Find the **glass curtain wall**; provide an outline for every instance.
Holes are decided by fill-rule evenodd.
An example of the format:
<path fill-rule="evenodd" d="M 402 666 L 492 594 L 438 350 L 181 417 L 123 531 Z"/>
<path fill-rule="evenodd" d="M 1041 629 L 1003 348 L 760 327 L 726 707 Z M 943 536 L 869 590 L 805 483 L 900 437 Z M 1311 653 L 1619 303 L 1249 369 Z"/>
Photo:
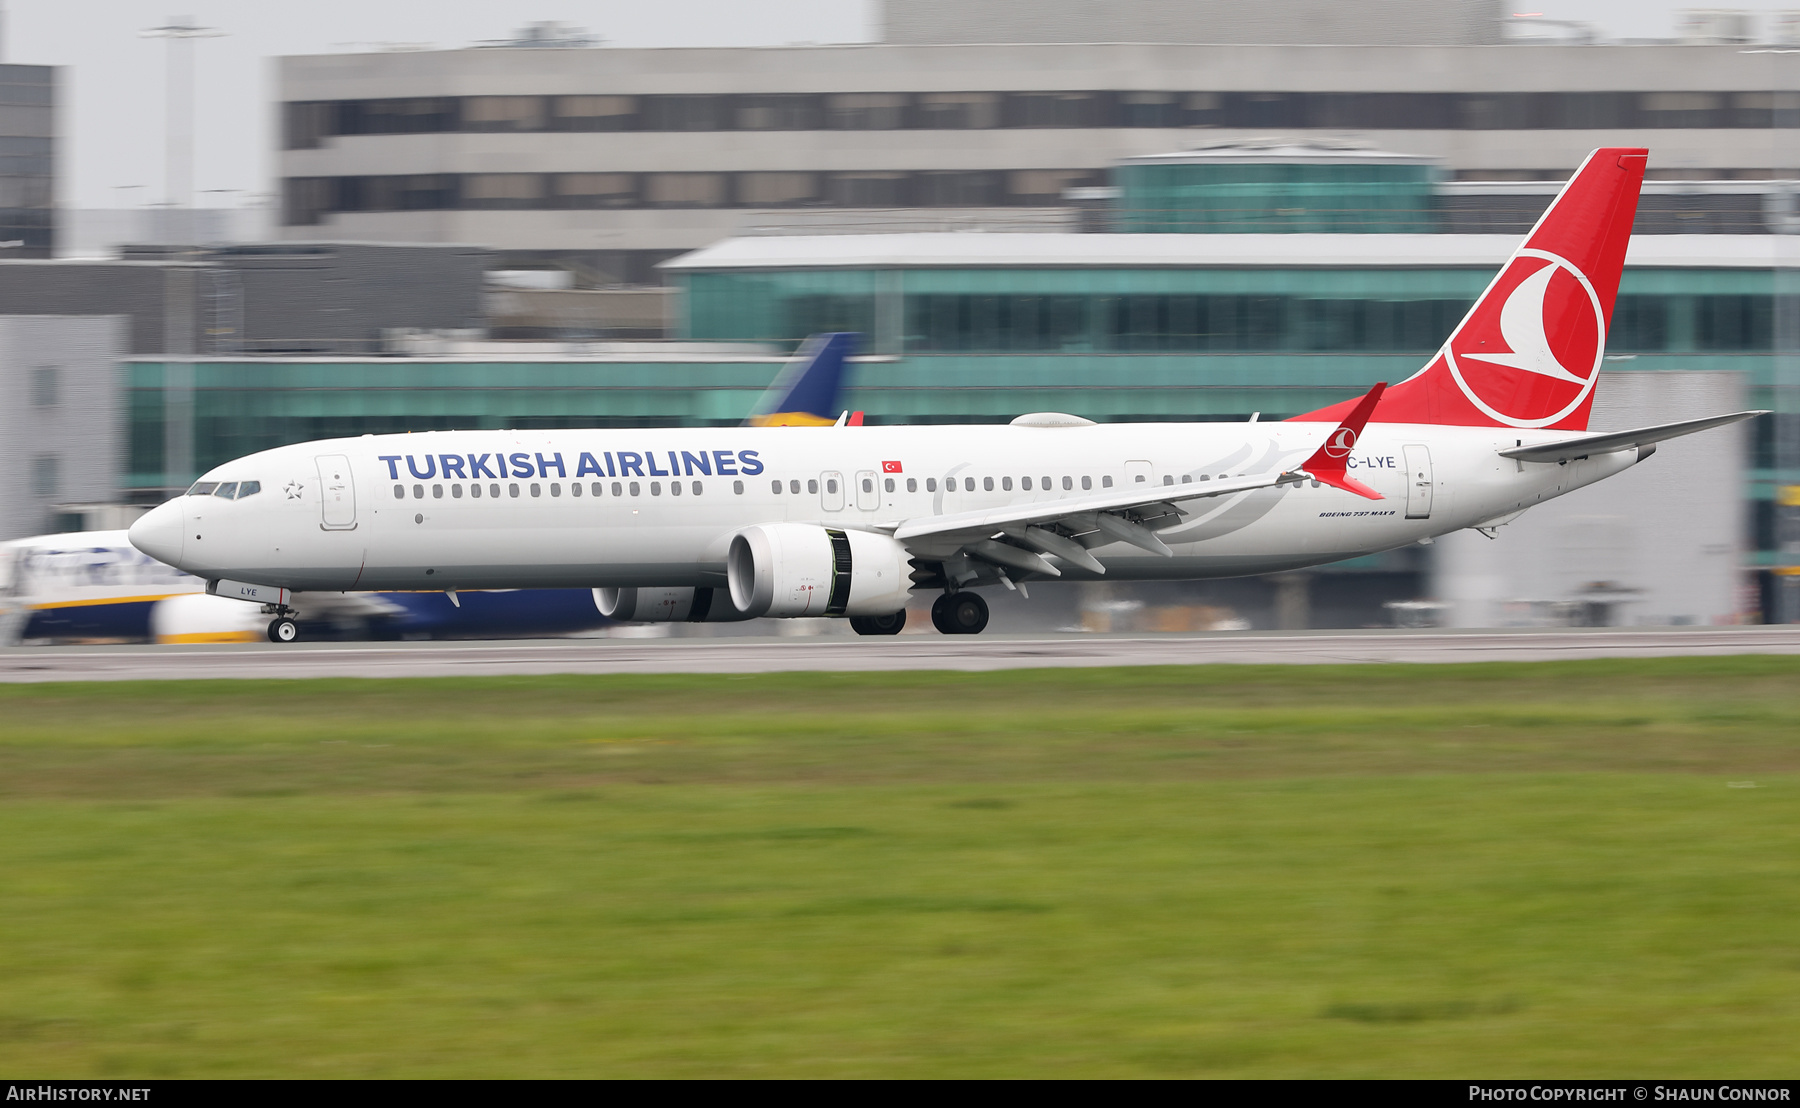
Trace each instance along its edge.
<path fill-rule="evenodd" d="M 758 341 L 793 346 L 811 332 L 849 329 L 876 337 L 875 354 L 1015 353 L 1019 354 L 1335 352 L 1428 354 L 1438 348 L 1492 275 L 1486 269 L 1295 270 L 1145 269 L 944 269 L 692 273 L 686 276 L 689 338 L 713 341 Z M 1774 343 L 1773 277 L 1768 270 L 1629 270 L 1623 280 L 1608 349 L 1617 354 L 1768 352 Z M 898 332 L 876 324 L 883 316 L 899 320 Z"/>

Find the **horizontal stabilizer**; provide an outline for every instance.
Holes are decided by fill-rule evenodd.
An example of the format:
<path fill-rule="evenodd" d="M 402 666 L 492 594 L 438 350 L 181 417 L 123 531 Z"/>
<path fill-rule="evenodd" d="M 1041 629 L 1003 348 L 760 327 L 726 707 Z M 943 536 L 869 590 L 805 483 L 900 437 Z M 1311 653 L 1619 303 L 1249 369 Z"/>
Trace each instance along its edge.
<path fill-rule="evenodd" d="M 1739 422 L 1768 413 L 1763 410 L 1753 410 L 1625 431 L 1586 435 L 1553 443 L 1509 448 L 1498 452 L 1505 458 L 1536 462 L 1561 462 L 1653 444 L 1669 439 Z"/>

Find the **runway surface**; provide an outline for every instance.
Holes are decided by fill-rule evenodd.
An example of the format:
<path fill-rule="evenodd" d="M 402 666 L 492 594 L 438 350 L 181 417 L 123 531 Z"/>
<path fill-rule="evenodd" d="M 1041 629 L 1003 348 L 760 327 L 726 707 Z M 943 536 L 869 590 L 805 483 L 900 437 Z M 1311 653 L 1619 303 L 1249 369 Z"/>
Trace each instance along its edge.
<path fill-rule="evenodd" d="M 861 639 L 840 637 L 683 639 L 597 638 L 496 642 L 239 644 L 200 646 L 26 647 L 0 650 L 0 682 L 220 678 L 411 677 L 478 675 L 944 670 L 971 671 L 1023 668 L 1220 664 L 1438 663 L 1746 654 L 1800 654 L 1800 626 L 1641 630 L 1519 631 L 1398 631 L 1112 635 L 1069 634 L 956 637 L 929 635 Z"/>

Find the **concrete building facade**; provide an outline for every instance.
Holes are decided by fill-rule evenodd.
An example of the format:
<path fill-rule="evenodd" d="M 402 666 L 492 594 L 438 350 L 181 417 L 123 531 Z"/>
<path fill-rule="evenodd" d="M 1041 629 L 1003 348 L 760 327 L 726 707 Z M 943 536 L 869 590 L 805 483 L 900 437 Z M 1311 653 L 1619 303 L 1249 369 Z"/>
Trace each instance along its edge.
<path fill-rule="evenodd" d="M 0 481 L 0 541 L 58 530 L 85 505 L 117 502 L 125 462 L 125 423 L 120 375 L 128 322 L 121 317 L 0 315 L 0 452 L 14 468 L 10 480 Z"/>
<path fill-rule="evenodd" d="M 1025 5 L 1012 0 L 883 0 L 883 37 L 886 42 L 903 44 L 1153 42 L 1229 44 L 1466 45 L 1499 43 L 1506 10 L 1497 0 L 1368 0 L 1350 5 L 1336 0 L 1266 0 L 1252 5 L 1235 0 L 1135 0 L 1128 4 L 1099 0 L 1043 0 Z"/>
<path fill-rule="evenodd" d="M 1116 162 L 1216 141 L 1281 135 L 1296 141 L 1345 140 L 1437 159 L 1449 182 L 1559 180 L 1597 145 L 1649 146 L 1652 179 L 1726 182 L 1800 177 L 1800 56 L 1733 46 L 993 44 L 892 44 L 742 49 L 480 49 L 287 57 L 277 65 L 282 131 L 278 168 L 283 238 L 483 243 L 511 264 L 563 264 L 592 286 L 655 282 L 655 263 L 752 228 L 868 224 L 888 230 L 1058 221 L 1069 211 L 1069 190 L 1106 185 Z"/>

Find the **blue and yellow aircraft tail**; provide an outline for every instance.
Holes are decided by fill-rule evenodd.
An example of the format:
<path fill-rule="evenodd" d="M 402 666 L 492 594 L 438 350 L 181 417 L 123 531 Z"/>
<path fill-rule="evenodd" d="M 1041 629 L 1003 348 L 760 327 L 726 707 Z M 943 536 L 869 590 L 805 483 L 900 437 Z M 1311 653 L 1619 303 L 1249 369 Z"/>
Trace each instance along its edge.
<path fill-rule="evenodd" d="M 808 337 L 758 401 L 744 425 L 751 426 L 830 426 L 836 423 L 840 415 L 839 400 L 846 360 L 852 355 L 861 336 L 856 332 L 814 334 Z"/>

